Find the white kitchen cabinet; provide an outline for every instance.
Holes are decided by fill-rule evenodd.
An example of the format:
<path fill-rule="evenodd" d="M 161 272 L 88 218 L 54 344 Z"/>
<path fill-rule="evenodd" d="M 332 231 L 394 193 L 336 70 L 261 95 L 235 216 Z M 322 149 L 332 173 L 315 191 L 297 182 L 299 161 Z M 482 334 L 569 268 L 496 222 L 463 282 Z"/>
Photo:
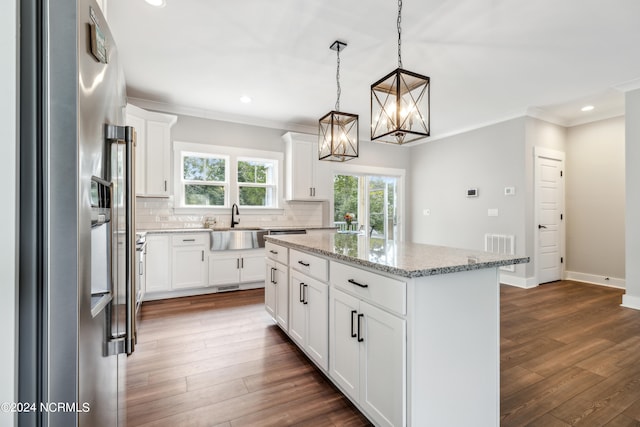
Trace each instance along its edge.
<path fill-rule="evenodd" d="M 127 109 L 127 125 L 135 127 L 136 131 L 136 159 L 135 166 L 136 170 L 135 177 L 136 195 L 143 196 L 166 197 L 171 194 L 171 127 L 177 122 L 177 116 L 153 112 L 128 104 Z"/>
<path fill-rule="evenodd" d="M 318 160 L 318 136 L 314 135 L 289 132 L 282 136 L 286 144 L 285 158 L 286 168 L 286 184 L 285 199 L 290 200 L 314 201 L 326 200 L 330 198 L 330 187 L 332 183 L 328 167 Z"/>
<path fill-rule="evenodd" d="M 266 269 L 265 282 L 265 309 L 282 329 L 288 332 L 289 328 L 289 303 L 288 266 L 276 261 L 273 254 L 268 252 L 265 261 Z M 276 245 L 273 245 L 269 248 L 280 255 L 285 254 L 284 258 L 287 258 L 288 249 L 280 247 Z"/>
<path fill-rule="evenodd" d="M 329 304 L 329 348 L 331 349 L 329 375 L 353 401 L 358 403 L 378 426 L 405 426 L 406 389 L 405 385 L 406 363 L 406 321 L 353 296 L 332 287 L 330 291 Z"/>
<path fill-rule="evenodd" d="M 291 269 L 289 281 L 290 285 L 289 292 L 290 301 L 289 334 L 294 341 L 322 368 L 328 371 L 328 285 Z"/>
<path fill-rule="evenodd" d="M 146 237 L 146 293 L 167 291 L 171 290 L 171 272 L 172 268 L 171 257 L 171 236 L 162 234 L 157 235 L 149 233 Z"/>
<path fill-rule="evenodd" d="M 257 249 L 248 251 L 222 251 L 209 254 L 209 274 L 208 283 L 210 286 L 231 285 L 252 282 L 261 282 L 265 280 L 264 255 L 264 249 Z"/>
<path fill-rule="evenodd" d="M 172 280 L 172 289 L 195 288 L 207 286 L 208 270 L 208 265 L 206 255 L 208 252 L 208 236 L 202 233 L 197 234 L 177 234 L 172 237 L 172 261 L 173 265 Z"/>

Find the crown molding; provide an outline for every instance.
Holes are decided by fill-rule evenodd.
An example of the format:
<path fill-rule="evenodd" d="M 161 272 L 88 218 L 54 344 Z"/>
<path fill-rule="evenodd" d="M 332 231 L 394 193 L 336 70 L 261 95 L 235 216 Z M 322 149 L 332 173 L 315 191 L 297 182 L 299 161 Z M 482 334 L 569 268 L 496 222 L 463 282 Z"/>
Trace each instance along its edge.
<path fill-rule="evenodd" d="M 633 90 L 640 89 L 640 78 L 638 78 L 631 80 L 615 85 L 612 86 L 613 88 L 622 92 L 628 92 Z"/>

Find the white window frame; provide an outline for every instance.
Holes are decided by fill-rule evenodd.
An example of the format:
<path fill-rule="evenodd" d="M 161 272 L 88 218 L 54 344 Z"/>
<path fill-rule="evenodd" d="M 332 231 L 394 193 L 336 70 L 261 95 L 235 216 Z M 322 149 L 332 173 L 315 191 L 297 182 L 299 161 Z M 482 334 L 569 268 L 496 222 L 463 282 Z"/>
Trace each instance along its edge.
<path fill-rule="evenodd" d="M 229 171 L 231 167 L 230 157 L 227 155 L 221 155 L 208 153 L 185 151 L 180 151 L 180 159 L 179 168 L 176 169 L 179 175 L 179 184 L 176 188 L 180 187 L 181 195 L 181 206 L 189 208 L 211 208 L 229 206 L 230 179 L 230 175 Z M 183 164 L 185 157 L 195 157 L 213 159 L 220 159 L 225 161 L 225 175 L 223 181 L 210 181 L 184 180 Z M 202 185 L 219 186 L 224 188 L 224 203 L 222 206 L 208 205 L 186 205 L 185 200 L 184 185 Z"/>
<path fill-rule="evenodd" d="M 261 208 L 270 209 L 278 206 L 277 196 L 278 194 L 277 178 L 278 174 L 278 164 L 276 160 L 263 158 L 238 156 L 235 161 L 236 171 L 236 179 L 238 199 L 238 205 L 243 208 Z M 241 162 L 253 162 L 266 164 L 268 163 L 273 165 L 272 176 L 266 184 L 259 183 L 241 182 L 237 181 L 237 171 L 238 163 Z M 266 192 L 269 197 L 269 206 L 262 206 L 240 205 L 240 187 L 248 187 L 272 189 L 272 193 Z"/>
<path fill-rule="evenodd" d="M 239 160 L 268 161 L 274 161 L 274 181 L 272 185 L 274 189 L 274 207 L 250 206 L 242 206 L 243 214 L 256 214 L 283 213 L 283 198 L 284 182 L 283 178 L 284 172 L 284 153 L 244 148 L 178 141 L 173 141 L 174 212 L 184 214 L 192 213 L 202 215 L 203 211 L 215 213 L 227 213 L 233 203 L 239 203 L 239 184 L 237 180 L 237 165 Z M 194 155 L 198 155 L 214 157 L 228 157 L 229 161 L 225 170 L 229 187 L 225 194 L 225 206 L 190 206 L 185 204 L 182 157 L 187 153 Z M 252 183 L 241 183 L 244 185 Z"/>

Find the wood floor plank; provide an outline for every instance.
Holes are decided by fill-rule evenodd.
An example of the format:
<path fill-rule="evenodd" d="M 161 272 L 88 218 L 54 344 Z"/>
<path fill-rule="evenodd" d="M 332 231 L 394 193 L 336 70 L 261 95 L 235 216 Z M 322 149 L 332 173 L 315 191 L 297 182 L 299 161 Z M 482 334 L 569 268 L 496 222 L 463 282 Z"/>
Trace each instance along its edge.
<path fill-rule="evenodd" d="M 143 306 L 136 352 L 129 358 L 128 381 L 128 426 L 196 427 L 267 426 L 363 426 L 371 424 L 315 367 L 265 313 L 263 289 L 146 302 Z M 622 290 L 566 281 L 561 281 L 529 289 L 500 286 L 501 426 L 562 427 L 569 425 L 602 426 L 640 426 L 640 311 L 620 307 Z"/>

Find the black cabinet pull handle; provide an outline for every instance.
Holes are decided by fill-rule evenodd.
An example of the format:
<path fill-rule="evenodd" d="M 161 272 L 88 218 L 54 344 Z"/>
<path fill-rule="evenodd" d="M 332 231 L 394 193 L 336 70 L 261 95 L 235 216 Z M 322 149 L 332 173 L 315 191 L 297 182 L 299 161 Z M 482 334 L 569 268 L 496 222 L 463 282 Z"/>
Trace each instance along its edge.
<path fill-rule="evenodd" d="M 241 268 L 244 268 L 244 258 L 240 258 L 241 266 Z"/>
<path fill-rule="evenodd" d="M 204 250 L 202 250 L 202 259 L 201 259 L 204 263 Z"/>
<path fill-rule="evenodd" d="M 304 284 L 303 291 L 304 291 L 303 304 L 307 305 L 308 303 L 308 285 Z"/>
<path fill-rule="evenodd" d="M 183 239 L 183 242 L 194 242 L 197 240 L 195 239 Z"/>
<path fill-rule="evenodd" d="M 300 303 L 304 303 L 304 298 L 303 294 L 304 290 L 304 283 L 300 282 L 299 287 L 299 301 Z"/>
<path fill-rule="evenodd" d="M 274 274 L 275 270 L 272 266 L 271 271 L 271 282 L 272 284 L 276 284 L 276 282 L 274 278 Z"/>
<path fill-rule="evenodd" d="M 368 288 L 368 286 L 367 284 L 363 284 L 359 283 L 352 279 L 349 279 L 348 282 L 352 284 L 356 285 L 363 288 Z"/>
<path fill-rule="evenodd" d="M 270 249 L 270 253 L 277 255 L 279 253 L 277 251 L 271 250 Z"/>
<path fill-rule="evenodd" d="M 298 261 L 298 263 L 306 267 L 308 267 L 311 265 L 308 263 L 306 263 L 302 261 Z"/>
<path fill-rule="evenodd" d="M 361 319 L 364 318 L 364 314 L 358 314 L 357 325 L 357 341 L 359 342 L 363 342 L 364 340 L 364 339 L 361 335 Z"/>
<path fill-rule="evenodd" d="M 357 313 L 357 311 L 356 310 L 352 310 L 351 313 L 351 327 L 350 329 L 351 333 L 351 337 L 354 338 L 357 336 L 354 332 L 354 319 L 353 315 Z"/>

